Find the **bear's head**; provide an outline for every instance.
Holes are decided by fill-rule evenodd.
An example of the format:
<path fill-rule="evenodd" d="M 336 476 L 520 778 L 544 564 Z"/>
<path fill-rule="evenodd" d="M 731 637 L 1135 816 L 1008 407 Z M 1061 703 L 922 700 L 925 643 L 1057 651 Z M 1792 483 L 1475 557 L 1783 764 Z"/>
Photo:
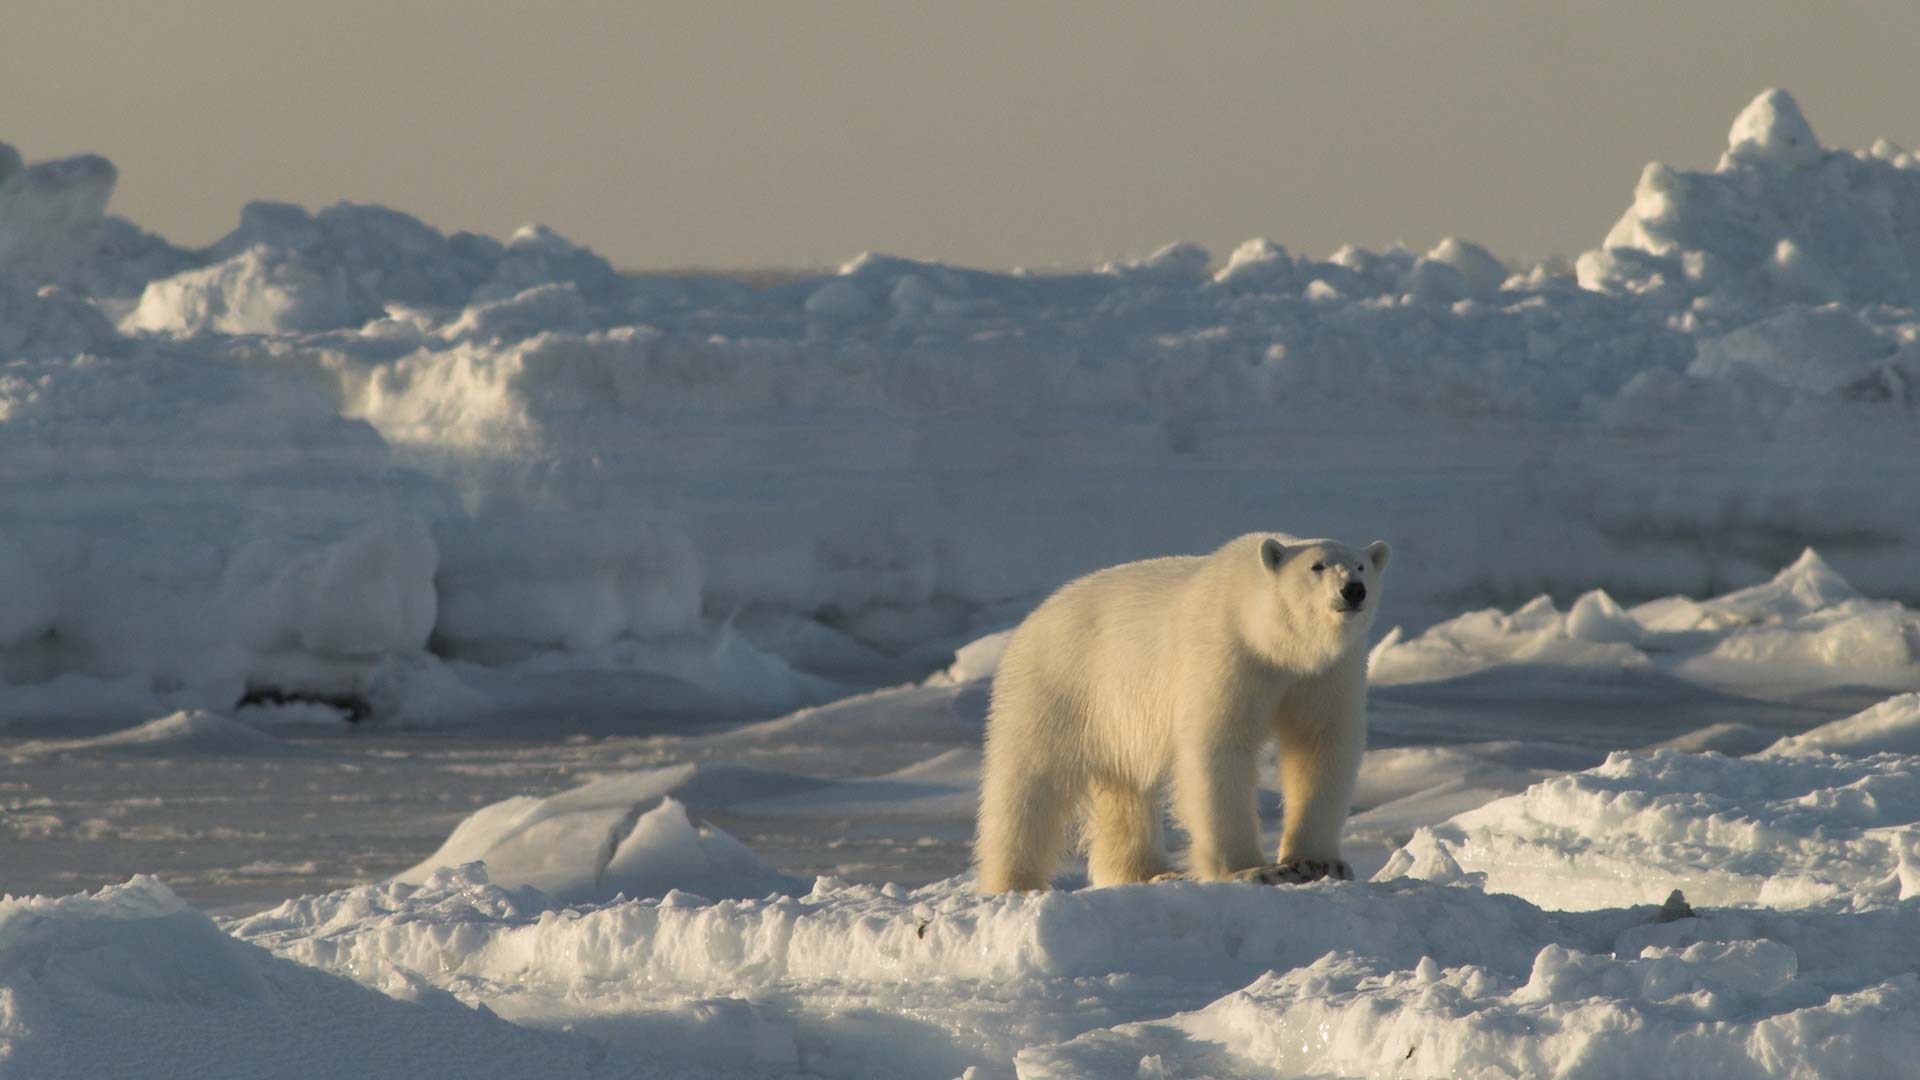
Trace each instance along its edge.
<path fill-rule="evenodd" d="M 1334 540 L 1285 540 L 1269 535 L 1258 544 L 1259 569 L 1263 576 L 1265 604 L 1257 604 L 1256 627 L 1248 628 L 1258 648 L 1284 667 L 1315 669 L 1363 647 L 1381 596 L 1381 576 L 1390 556 L 1389 544 L 1378 540 L 1360 550 Z"/>

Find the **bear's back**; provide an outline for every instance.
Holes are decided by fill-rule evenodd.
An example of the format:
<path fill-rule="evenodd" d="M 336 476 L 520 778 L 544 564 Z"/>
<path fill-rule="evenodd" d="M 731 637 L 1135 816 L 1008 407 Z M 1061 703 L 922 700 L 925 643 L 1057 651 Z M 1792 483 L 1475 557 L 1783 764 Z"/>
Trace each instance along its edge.
<path fill-rule="evenodd" d="M 1111 685 L 1128 683 L 1155 663 L 1175 627 L 1177 606 L 1209 559 L 1204 556 L 1176 556 L 1137 561 L 1100 570 L 1063 585 L 1021 623 L 1009 644 L 1009 658 L 1031 674 L 1047 673 L 1077 684 L 1092 680 Z"/>

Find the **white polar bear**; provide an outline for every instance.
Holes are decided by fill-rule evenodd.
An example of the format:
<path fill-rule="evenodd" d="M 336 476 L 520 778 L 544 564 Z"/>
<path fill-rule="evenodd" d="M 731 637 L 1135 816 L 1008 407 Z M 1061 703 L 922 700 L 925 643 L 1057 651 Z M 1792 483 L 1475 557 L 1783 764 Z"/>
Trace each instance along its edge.
<path fill-rule="evenodd" d="M 1074 818 L 1087 818 L 1090 880 L 1096 886 L 1151 880 L 1168 872 L 1160 831 L 1162 793 L 1170 780 L 1175 817 L 1190 836 L 1187 873 L 1202 880 L 1306 881 L 1329 875 L 1352 878 L 1338 846 L 1365 743 L 1366 643 L 1390 547 L 1378 541 L 1361 551 L 1334 541 L 1261 533 L 1235 538 L 1210 555 L 1151 559 L 1105 569 L 1063 586 L 1022 622 L 1010 639 L 992 686 L 975 852 L 979 888 L 986 892 L 1043 889 L 1065 851 Z M 1260 852 L 1256 770 L 1264 748 L 1277 739 L 1285 820 L 1276 863 L 1268 864 Z"/>

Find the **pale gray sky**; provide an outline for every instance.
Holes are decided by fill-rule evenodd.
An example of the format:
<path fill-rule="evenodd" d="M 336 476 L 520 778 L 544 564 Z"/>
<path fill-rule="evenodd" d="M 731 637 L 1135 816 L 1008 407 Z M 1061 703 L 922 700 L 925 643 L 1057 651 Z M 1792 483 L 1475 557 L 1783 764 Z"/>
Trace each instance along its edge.
<path fill-rule="evenodd" d="M 833 0 L 782 4 L 373 0 L 279 3 L 268 0 L 10 0 L 0 24 L 0 135 L 33 160 L 91 150 L 122 170 L 113 209 L 181 243 L 204 244 L 232 227 L 245 200 L 268 197 L 317 207 L 340 199 L 393 205 L 438 226 L 505 235 L 522 222 L 543 221 L 628 267 L 820 265 L 872 250 L 992 267 L 1088 265 L 1193 238 L 1224 258 L 1240 240 L 1263 234 L 1298 252 L 1324 254 L 1343 241 L 1424 248 L 1451 233 L 1519 258 L 1594 246 L 1624 207 L 1645 161 L 1711 167 L 1735 113 L 1765 86 L 1791 89 L 1824 143 L 1863 148 L 1878 136 L 1920 143 L 1920 11 L 1913 0 L 1542 5 L 1529 0 L 1364 4 L 873 3 Z"/>

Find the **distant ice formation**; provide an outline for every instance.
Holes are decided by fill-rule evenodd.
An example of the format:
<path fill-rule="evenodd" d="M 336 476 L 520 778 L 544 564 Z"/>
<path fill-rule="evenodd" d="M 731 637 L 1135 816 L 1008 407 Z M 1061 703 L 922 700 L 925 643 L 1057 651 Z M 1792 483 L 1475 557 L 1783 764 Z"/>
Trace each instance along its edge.
<path fill-rule="evenodd" d="M 106 212 L 115 169 L 97 156 L 28 164 L 7 147 L 0 169 L 0 721 L 50 718 L 44 686 L 79 679 L 104 703 L 144 700 L 127 721 L 182 708 L 226 709 L 251 689 L 396 701 L 395 688 L 433 684 L 435 666 L 564 662 L 671 677 L 719 707 L 727 683 L 756 675 L 755 702 L 818 700 L 812 677 L 856 670 L 916 675 L 1069 577 L 1126 558 L 1204 549 L 1249 528 L 1388 537 L 1409 557 L 1393 618 L 1417 629 L 1468 604 L 1604 589 L 1621 603 L 1583 602 L 1574 639 L 1631 649 L 1625 606 L 1661 594 L 1703 595 L 1759 582 L 1810 544 L 1869 594 L 1913 601 L 1920 479 L 1920 164 L 1887 143 L 1859 153 L 1822 147 L 1791 97 L 1769 90 L 1739 115 L 1719 166 L 1703 173 L 1650 165 L 1620 223 L 1568 273 L 1556 264 L 1511 268 L 1469 240 L 1445 238 L 1428 251 L 1343 249 L 1321 258 L 1250 240 L 1220 266 L 1191 243 L 1083 273 L 999 273 L 865 254 L 831 274 L 763 287 L 710 277 L 622 276 L 587 248 L 536 226 L 504 240 L 439 230 L 381 206 L 249 204 L 233 232 L 203 249 L 180 248 Z M 701 653 L 747 659 L 725 674 Z"/>

